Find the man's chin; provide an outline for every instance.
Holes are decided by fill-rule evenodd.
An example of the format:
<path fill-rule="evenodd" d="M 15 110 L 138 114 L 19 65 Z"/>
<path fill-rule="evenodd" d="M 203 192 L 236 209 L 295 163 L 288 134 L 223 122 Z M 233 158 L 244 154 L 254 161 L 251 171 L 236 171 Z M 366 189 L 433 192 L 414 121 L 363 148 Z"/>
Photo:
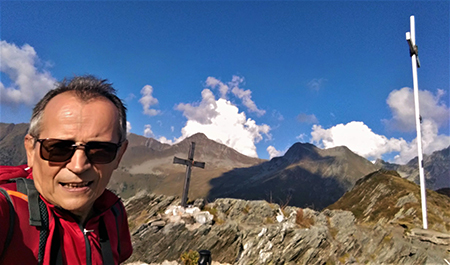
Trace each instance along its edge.
<path fill-rule="evenodd" d="M 63 209 L 70 212 L 74 215 L 78 217 L 83 218 L 85 217 L 91 212 L 93 204 L 94 203 L 89 200 L 79 200 L 79 199 L 75 201 L 66 201 L 61 203 L 60 206 Z"/>

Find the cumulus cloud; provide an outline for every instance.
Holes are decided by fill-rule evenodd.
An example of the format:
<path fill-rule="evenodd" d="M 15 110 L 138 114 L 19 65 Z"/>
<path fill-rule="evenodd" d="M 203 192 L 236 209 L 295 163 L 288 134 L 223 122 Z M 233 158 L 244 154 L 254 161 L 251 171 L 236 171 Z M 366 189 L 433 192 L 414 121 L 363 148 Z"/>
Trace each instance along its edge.
<path fill-rule="evenodd" d="M 0 43 L 0 56 L 1 58 L 0 71 L 8 76 L 12 83 L 7 87 L 0 81 L 0 102 L 11 104 L 24 104 L 32 106 L 49 90 L 53 88 L 56 82 L 56 81 L 48 71 L 38 69 L 37 65 L 40 61 L 34 48 L 28 44 L 24 44 L 21 48 L 15 45 L 2 40 Z"/>
<path fill-rule="evenodd" d="M 272 146 L 268 146 L 270 147 L 266 147 L 268 148 L 266 149 L 270 157 L 270 159 L 275 158 L 273 157 L 278 157 L 282 155 L 282 152 L 277 150 L 276 149 L 276 148 Z"/>
<path fill-rule="evenodd" d="M 323 78 L 318 78 L 320 79 L 314 79 L 307 83 L 307 87 L 311 89 L 312 90 L 318 91 L 323 88 L 324 84 L 327 80 Z"/>
<path fill-rule="evenodd" d="M 386 101 L 392 112 L 393 117 L 389 120 L 384 120 L 385 124 L 391 129 L 405 132 L 414 131 L 416 124 L 415 126 L 414 94 L 413 89 L 406 87 L 399 90 L 393 90 L 389 95 Z M 436 94 L 426 90 L 419 90 L 419 103 L 420 113 L 423 120 L 428 120 L 434 123 L 439 127 L 448 127 L 450 118 L 450 110 L 443 99 L 445 94 L 445 90 L 438 89 Z"/>
<path fill-rule="evenodd" d="M 196 133 L 201 132 L 211 139 L 224 144 L 248 156 L 257 157 L 256 147 L 255 144 L 262 140 L 264 135 L 269 138 L 270 126 L 263 124 L 258 126 L 255 121 L 246 117 L 245 112 L 239 112 L 239 109 L 228 100 L 221 98 L 216 100 L 209 89 L 204 89 L 202 93 L 202 102 L 196 105 L 186 104 L 180 104 L 175 108 L 183 112 L 183 114 L 188 120 L 182 130 L 182 136 L 176 140 L 178 142 Z"/>
<path fill-rule="evenodd" d="M 318 120 L 314 114 L 309 115 L 304 113 L 302 113 L 297 116 L 297 120 L 302 123 L 314 124 L 318 123 Z"/>
<path fill-rule="evenodd" d="M 247 107 L 249 112 L 253 112 L 260 116 L 265 115 L 265 110 L 260 110 L 252 99 L 250 90 L 245 90 L 239 87 L 245 81 L 243 77 L 241 77 L 234 75 L 231 81 L 226 84 L 219 80 L 213 77 L 208 77 L 205 83 L 207 87 L 214 89 L 218 87 L 220 93 L 222 98 L 226 99 L 227 93 L 231 91 L 232 94 L 241 100 L 243 105 Z"/>
<path fill-rule="evenodd" d="M 204 89 L 201 94 L 202 96 L 202 101 L 196 104 L 192 104 L 186 103 L 188 104 L 181 103 L 176 106 L 177 110 L 183 111 L 183 115 L 189 120 L 194 120 L 202 124 L 210 124 L 212 119 L 220 114 L 217 111 L 217 106 L 215 98 L 211 90 L 207 89 Z"/>
<path fill-rule="evenodd" d="M 405 164 L 417 156 L 417 140 L 415 139 L 409 143 L 402 138 L 389 138 L 375 133 L 366 125 L 362 122 L 354 121 L 346 124 L 339 124 L 328 129 L 324 129 L 319 125 L 313 125 L 311 135 L 311 141 L 320 147 L 325 148 L 330 148 L 338 146 L 346 146 L 354 152 L 370 160 L 381 158 L 383 154 L 388 154 L 394 152 L 398 152 L 394 162 L 401 164 Z M 438 129 L 435 123 L 427 119 L 423 124 L 422 128 L 423 134 L 422 140 L 424 153 L 429 154 L 434 151 L 443 149 L 449 146 L 450 142 L 450 137 L 445 135 L 438 135 Z"/>
<path fill-rule="evenodd" d="M 213 77 L 208 77 L 205 83 L 207 87 L 214 88 L 218 87 L 219 91 L 221 95 L 221 98 L 226 98 L 226 94 L 228 93 L 229 87 L 223 83 L 219 80 Z"/>
<path fill-rule="evenodd" d="M 159 142 L 172 145 L 174 142 L 173 140 L 170 140 L 163 136 L 159 138 L 158 139 Z"/>
<path fill-rule="evenodd" d="M 251 93 L 253 93 L 249 90 L 244 90 L 239 88 L 239 87 L 235 87 L 232 89 L 232 93 L 236 96 L 242 100 L 243 104 L 247 107 L 250 112 L 254 112 L 255 113 L 259 116 L 261 116 L 265 114 L 265 110 L 261 110 L 257 108 L 256 104 L 254 102 L 251 98 Z"/>
<path fill-rule="evenodd" d="M 153 105 L 159 104 L 157 99 L 153 97 L 152 92 L 153 94 L 153 87 L 149 85 L 145 85 L 141 90 L 142 98 L 138 101 L 142 104 L 143 108 L 143 113 L 150 116 L 155 116 L 159 114 L 161 112 L 158 110 L 149 108 Z"/>
<path fill-rule="evenodd" d="M 128 120 L 127 123 L 127 127 L 126 125 L 127 130 L 127 134 L 129 134 L 132 128 L 131 124 Z"/>
<path fill-rule="evenodd" d="M 152 130 L 151 129 L 151 125 L 148 124 L 144 126 L 144 136 L 148 138 L 153 137 L 154 137 L 154 134 Z"/>
<path fill-rule="evenodd" d="M 389 139 L 386 137 L 375 133 L 366 125 L 362 122 L 353 121 L 344 125 L 345 124 L 339 124 L 328 129 L 324 129 L 319 125 L 313 125 L 311 134 L 313 143 L 314 143 L 321 147 L 328 148 L 339 146 L 346 146 L 354 152 L 368 159 L 379 158 L 384 154 L 396 151 L 400 151 L 402 146 L 407 144 L 402 138 L 398 139 L 393 138 Z"/>
<path fill-rule="evenodd" d="M 321 147 L 328 148 L 344 145 L 356 153 L 368 159 L 372 160 L 376 158 L 381 158 L 382 155 L 391 153 L 396 154 L 394 162 L 404 164 L 417 156 L 417 138 L 409 142 L 406 141 L 402 138 L 389 138 L 375 133 L 366 125 L 362 122 L 353 121 L 346 124 L 339 124 L 328 129 L 324 129 L 319 125 L 313 125 L 311 135 L 311 141 Z M 419 91 L 420 109 L 422 120 L 421 126 L 422 144 L 423 153 L 430 154 L 435 151 L 447 148 L 450 144 L 450 136 L 443 134 L 439 134 L 439 128 L 447 129 L 449 125 L 450 115 L 450 110 L 443 99 L 446 91 L 438 89 L 435 94 L 429 91 Z M 389 95 L 386 101 L 392 112 L 392 118 L 388 120 L 383 120 L 389 129 L 407 132 L 415 131 L 414 95 L 411 88 L 405 87 L 399 90 L 393 90 Z"/>
<path fill-rule="evenodd" d="M 436 124 L 430 120 L 424 120 L 422 124 L 422 151 L 426 154 L 430 154 L 437 150 L 441 150 L 448 147 L 450 144 L 450 136 L 446 135 L 438 135 L 438 128 Z M 407 144 L 402 146 L 399 154 L 395 156 L 395 162 L 403 164 L 408 162 L 412 159 L 418 155 L 417 146 L 417 137 L 414 140 Z"/>

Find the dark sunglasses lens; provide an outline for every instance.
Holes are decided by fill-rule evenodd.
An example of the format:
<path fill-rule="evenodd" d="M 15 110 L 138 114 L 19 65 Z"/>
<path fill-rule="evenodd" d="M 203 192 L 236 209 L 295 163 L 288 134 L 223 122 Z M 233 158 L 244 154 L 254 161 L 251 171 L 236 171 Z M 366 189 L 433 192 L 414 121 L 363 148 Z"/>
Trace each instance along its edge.
<path fill-rule="evenodd" d="M 86 153 L 90 161 L 95 164 L 106 164 L 112 162 L 115 158 L 117 153 L 118 145 L 113 143 L 105 142 L 88 142 L 86 145 Z"/>
<path fill-rule="evenodd" d="M 41 146 L 40 150 L 42 159 L 53 162 L 63 162 L 69 160 L 72 156 L 75 150 L 73 146 L 74 142 L 69 140 L 48 139 L 41 141 Z"/>

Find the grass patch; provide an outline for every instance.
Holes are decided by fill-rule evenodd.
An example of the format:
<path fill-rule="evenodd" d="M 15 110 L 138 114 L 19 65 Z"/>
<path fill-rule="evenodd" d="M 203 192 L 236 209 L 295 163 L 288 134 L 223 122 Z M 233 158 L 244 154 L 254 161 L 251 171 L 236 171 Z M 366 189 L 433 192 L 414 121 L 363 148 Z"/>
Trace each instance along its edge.
<path fill-rule="evenodd" d="M 222 224 L 226 221 L 218 217 L 218 211 L 217 209 L 213 207 L 205 206 L 203 210 L 206 211 L 208 211 L 212 216 L 213 214 L 213 219 L 214 223 L 218 224 Z"/>
<path fill-rule="evenodd" d="M 180 258 L 183 264 L 186 265 L 197 265 L 198 263 L 199 257 L 200 257 L 198 252 L 196 251 L 190 250 L 187 252 L 185 252 L 181 254 Z"/>
<path fill-rule="evenodd" d="M 313 224 L 314 226 L 314 220 L 311 218 L 307 218 L 304 216 L 304 212 L 302 208 L 301 208 L 297 210 L 296 219 L 295 223 L 301 227 L 304 228 L 310 228 Z"/>

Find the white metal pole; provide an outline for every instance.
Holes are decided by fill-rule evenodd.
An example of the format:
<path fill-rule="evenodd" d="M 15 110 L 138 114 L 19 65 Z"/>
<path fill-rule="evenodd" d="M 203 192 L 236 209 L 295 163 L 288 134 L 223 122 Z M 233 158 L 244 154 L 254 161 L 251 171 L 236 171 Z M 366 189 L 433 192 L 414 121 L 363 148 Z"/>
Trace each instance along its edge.
<path fill-rule="evenodd" d="M 418 158 L 419 172 L 421 192 L 422 220 L 423 218 L 423 229 L 427 229 L 427 216 L 426 193 L 426 189 L 424 173 L 423 164 L 422 140 L 421 137 L 421 120 L 419 108 L 419 94 L 418 85 L 417 64 L 418 60 L 417 56 L 417 52 L 411 54 L 413 78 L 414 97 L 415 109 L 415 116 L 417 136 L 417 144 Z M 407 32 L 406 37 L 410 42 L 410 46 L 416 49 L 415 35 L 415 21 L 414 16 L 410 16 L 410 36 Z"/>

